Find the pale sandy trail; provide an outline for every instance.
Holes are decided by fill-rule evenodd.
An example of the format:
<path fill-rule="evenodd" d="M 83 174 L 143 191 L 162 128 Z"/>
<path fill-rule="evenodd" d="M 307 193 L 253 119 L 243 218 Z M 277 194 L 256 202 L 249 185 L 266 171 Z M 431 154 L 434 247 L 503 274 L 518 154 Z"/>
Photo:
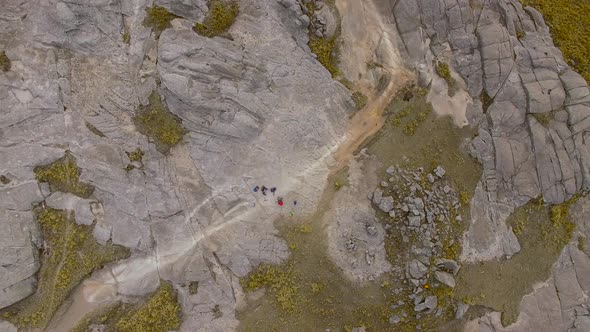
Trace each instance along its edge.
<path fill-rule="evenodd" d="M 355 113 L 351 119 L 345 135 L 334 149 L 330 150 L 306 169 L 300 176 L 304 177 L 315 174 L 314 170 L 324 168 L 326 164 L 330 164 L 330 170 L 332 174 L 346 166 L 362 143 L 381 129 L 384 123 L 383 112 L 394 97 L 397 91 L 411 78 L 411 74 L 401 68 L 399 56 L 391 35 L 391 26 L 385 26 L 380 18 L 376 8 L 371 1 L 364 2 L 361 20 L 367 22 L 367 32 L 350 34 L 342 38 L 353 38 L 344 41 L 350 43 L 358 43 L 367 47 L 377 42 L 380 52 L 390 58 L 382 67 L 389 78 L 389 84 L 378 94 L 372 93 L 369 86 L 376 86 L 376 81 L 371 84 L 360 82 L 357 87 L 368 95 L 369 101 L 365 108 Z M 84 281 L 71 296 L 68 303 L 61 310 L 61 314 L 56 316 L 50 325 L 49 331 L 67 331 L 88 313 L 103 306 L 120 300 L 117 290 L 117 284 L 121 282 L 128 282 L 132 279 L 139 280 L 143 277 L 163 267 L 164 263 L 160 262 L 153 256 L 143 256 L 126 262 L 127 266 L 120 266 L 108 271 L 101 271 L 103 276 L 109 276 L 101 279 L 91 278 Z M 247 210 L 241 214 L 235 215 L 222 223 L 211 226 L 192 236 L 191 241 L 175 242 L 174 251 L 178 253 L 178 257 L 191 254 L 199 243 L 214 234 L 236 223 L 248 218 L 250 214 L 257 213 L 252 210 Z M 133 269 L 133 273 L 127 275 L 128 280 L 121 280 L 117 279 L 115 270 L 123 270 L 127 268 Z M 358 6 L 355 0 L 337 0 L 338 8 L 350 5 Z M 285 191 L 293 191 L 297 189 L 298 182 L 287 183 Z M 354 8 L 348 7 L 344 13 L 354 10 L 350 14 L 358 15 Z M 199 206 L 195 206 L 192 213 L 187 214 L 187 220 L 197 210 Z"/>

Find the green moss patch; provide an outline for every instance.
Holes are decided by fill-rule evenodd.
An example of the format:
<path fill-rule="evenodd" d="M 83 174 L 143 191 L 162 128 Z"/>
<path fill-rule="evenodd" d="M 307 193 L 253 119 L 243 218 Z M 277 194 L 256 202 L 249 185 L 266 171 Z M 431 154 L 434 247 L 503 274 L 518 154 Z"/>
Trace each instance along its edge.
<path fill-rule="evenodd" d="M 546 22 L 549 27 L 554 41 L 556 45 L 562 52 L 567 63 L 571 66 L 588 81 L 590 81 L 590 2 L 585 0 L 521 0 L 523 5 L 532 6 L 541 12 Z"/>
<path fill-rule="evenodd" d="M 45 246 L 40 256 L 41 267 L 38 276 L 38 284 L 36 292 L 30 297 L 16 304 L 7 310 L 5 317 L 10 321 L 21 328 L 37 328 L 44 329 L 56 311 L 79 282 L 93 271 L 101 268 L 107 263 L 128 257 L 129 251 L 121 246 L 109 245 L 103 246 L 97 243 L 92 236 L 92 227 L 76 224 L 73 215 L 60 210 L 48 208 L 40 208 L 35 211 L 44 240 Z"/>
<path fill-rule="evenodd" d="M 212 0 L 208 4 L 209 8 L 209 12 L 202 23 L 197 22 L 194 27 L 194 31 L 202 35 L 210 38 L 221 35 L 227 32 L 234 22 L 239 12 L 239 7 L 236 1 Z"/>
<path fill-rule="evenodd" d="M 156 35 L 156 36 L 160 36 L 161 32 L 170 27 L 171 27 L 171 21 L 176 18 L 181 17 L 169 12 L 166 8 L 159 6 L 153 6 L 145 9 L 147 14 L 144 20 L 143 24 L 147 27 L 151 27 Z M 125 36 L 124 39 L 125 42 Z"/>
<path fill-rule="evenodd" d="M 368 101 L 368 97 L 361 92 L 357 91 L 352 94 L 352 100 L 354 101 L 356 109 L 359 110 L 363 109 L 366 105 Z"/>
<path fill-rule="evenodd" d="M 76 159 L 69 153 L 67 151 L 64 157 L 48 165 L 35 167 L 34 170 L 37 181 L 49 183 L 51 192 L 59 191 L 71 193 L 80 197 L 87 198 L 91 196 L 94 190 L 92 186 L 83 182 L 79 181 L 80 171 L 76 164 Z"/>
<path fill-rule="evenodd" d="M 139 132 L 149 137 L 155 144 L 157 149 L 162 153 L 168 153 L 171 148 L 180 142 L 187 131 L 183 128 L 180 118 L 169 112 L 158 93 L 154 91 L 149 98 L 149 105 L 145 107 L 140 108 L 133 120 Z"/>
<path fill-rule="evenodd" d="M 120 317 L 115 325 L 117 331 L 122 332 L 142 332 L 146 331 L 161 332 L 166 332 L 172 330 L 176 330 L 180 327 L 181 321 L 181 310 L 177 300 L 177 295 L 170 283 L 162 282 L 161 286 L 154 294 L 150 296 L 144 304 L 137 308 L 127 312 Z"/>
<path fill-rule="evenodd" d="M 10 70 L 11 68 L 11 62 L 9 58 L 6 55 L 5 51 L 1 51 L 0 54 L 0 70 L 3 70 L 1 71 L 6 72 Z"/>

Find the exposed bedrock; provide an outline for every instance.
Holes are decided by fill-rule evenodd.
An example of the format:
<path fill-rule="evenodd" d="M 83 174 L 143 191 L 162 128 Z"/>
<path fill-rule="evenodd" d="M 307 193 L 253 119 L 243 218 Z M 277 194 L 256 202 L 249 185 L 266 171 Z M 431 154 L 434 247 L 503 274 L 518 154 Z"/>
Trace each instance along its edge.
<path fill-rule="evenodd" d="M 590 188 L 590 142 L 588 138 L 590 126 L 590 94 L 587 83 L 564 62 L 561 52 L 556 48 L 541 15 L 534 8 L 524 7 L 517 1 L 496 0 L 490 1 L 421 1 L 399 0 L 392 9 L 405 47 L 408 64 L 420 71 L 425 67 L 432 67 L 431 59 L 450 59 L 450 65 L 466 82 L 468 92 L 475 101 L 468 107 L 467 116 L 473 126 L 479 126 L 479 134 L 470 145 L 471 154 L 480 160 L 484 167 L 483 175 L 472 202 L 472 226 L 466 234 L 463 258 L 471 261 L 515 254 L 520 248 L 511 230 L 506 227 L 505 220 L 514 208 L 541 194 L 547 203 L 561 203 L 579 191 Z"/>

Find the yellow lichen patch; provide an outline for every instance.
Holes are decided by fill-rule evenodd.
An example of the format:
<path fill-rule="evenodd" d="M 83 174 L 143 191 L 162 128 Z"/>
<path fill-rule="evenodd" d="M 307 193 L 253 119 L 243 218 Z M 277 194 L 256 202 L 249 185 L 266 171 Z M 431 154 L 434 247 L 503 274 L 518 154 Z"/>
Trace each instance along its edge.
<path fill-rule="evenodd" d="M 40 258 L 41 266 L 38 277 L 39 279 L 37 289 L 34 295 L 18 303 L 9 309 L 8 319 L 16 325 L 24 329 L 28 327 L 43 329 L 53 316 L 56 311 L 77 284 L 94 270 L 101 268 L 107 263 L 128 257 L 128 251 L 123 247 L 112 245 L 101 246 L 93 239 L 91 226 L 76 225 L 74 217 L 61 210 L 46 208 L 36 210 L 36 216 L 39 223 L 44 240 L 44 248 Z"/>
<path fill-rule="evenodd" d="M 568 0 L 521 0 L 522 4 L 534 7 L 542 13 L 545 20 L 550 29 L 553 40 L 558 48 L 562 51 L 565 59 L 570 65 L 588 81 L 590 81 L 590 1 Z"/>
<path fill-rule="evenodd" d="M 94 188 L 90 185 L 79 181 L 80 171 L 76 164 L 76 159 L 69 153 L 67 151 L 64 157 L 48 165 L 35 167 L 34 171 L 36 176 L 37 181 L 49 183 L 51 191 L 58 191 L 71 193 L 80 197 L 87 198 L 92 195 Z"/>
<path fill-rule="evenodd" d="M 0 54 L 0 70 L 4 71 L 5 72 L 9 71 L 11 68 L 11 62 L 9 58 L 6 55 L 5 51 L 1 51 Z"/>
<path fill-rule="evenodd" d="M 359 110 L 363 109 L 366 105 L 368 100 L 367 96 L 362 93 L 362 92 L 357 91 L 352 94 L 352 100 L 354 101 L 355 105 L 355 107 Z"/>
<path fill-rule="evenodd" d="M 211 0 L 209 3 L 209 13 L 202 23 L 196 23 L 193 30 L 201 35 L 211 38 L 226 33 L 235 21 L 235 20 L 239 12 L 238 2 L 221 0 Z"/>
<path fill-rule="evenodd" d="M 140 109 L 134 118 L 134 122 L 138 131 L 147 136 L 154 142 L 158 151 L 165 154 L 174 146 L 180 142 L 187 131 L 184 128 L 180 119 L 168 111 L 157 92 L 153 92 L 149 98 L 149 105 Z"/>
<path fill-rule="evenodd" d="M 172 330 L 176 330 L 180 327 L 181 321 L 181 310 L 177 300 L 177 296 L 172 286 L 166 282 L 162 282 L 160 288 L 152 295 L 148 299 L 145 304 L 134 310 L 132 310 L 122 315 L 115 325 L 117 331 L 122 332 L 164 332 Z"/>
<path fill-rule="evenodd" d="M 151 27 L 156 35 L 157 37 L 163 31 L 171 26 L 170 22 L 174 19 L 180 17 L 170 12 L 165 8 L 160 6 L 153 6 L 146 8 L 147 15 L 143 22 L 144 26 Z"/>

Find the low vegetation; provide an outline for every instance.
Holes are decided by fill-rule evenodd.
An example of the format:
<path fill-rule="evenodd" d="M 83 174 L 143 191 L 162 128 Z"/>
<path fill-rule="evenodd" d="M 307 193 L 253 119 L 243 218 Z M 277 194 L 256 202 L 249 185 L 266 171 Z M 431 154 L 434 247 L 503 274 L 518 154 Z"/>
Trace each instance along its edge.
<path fill-rule="evenodd" d="M 588 81 L 590 81 L 590 1 L 566 0 L 520 0 L 524 5 L 531 6 L 537 9 L 542 13 L 545 20 L 550 29 L 554 41 L 556 45 L 563 53 L 566 62 L 585 78 Z"/>
<path fill-rule="evenodd" d="M 268 290 L 272 293 L 277 304 L 280 309 L 288 313 L 293 313 L 297 309 L 299 300 L 301 300 L 295 280 L 296 276 L 292 263 L 281 266 L 277 265 L 264 264 L 259 266 L 242 281 L 243 288 L 247 291 L 253 291 L 261 287 L 268 287 Z"/>
<path fill-rule="evenodd" d="M 554 113 L 552 112 L 547 112 L 545 113 L 533 113 L 532 115 L 538 122 L 544 126 L 546 126 L 550 124 L 550 123 L 554 118 Z"/>
<path fill-rule="evenodd" d="M 177 300 L 177 295 L 171 284 L 163 281 L 158 290 L 147 299 L 146 303 L 137 308 L 125 312 L 118 320 L 115 325 L 117 331 L 122 332 L 142 332 L 146 331 L 153 332 L 166 332 L 172 330 L 178 330 L 181 323 L 181 310 Z"/>
<path fill-rule="evenodd" d="M 52 192 L 57 192 L 55 191 L 71 193 L 80 197 L 87 198 L 91 196 L 94 190 L 92 186 L 79 180 L 80 175 L 80 171 L 76 164 L 76 161 L 73 155 L 72 155 L 67 151 L 64 157 L 48 165 L 35 167 L 34 170 L 37 181 L 48 183 Z"/>
<path fill-rule="evenodd" d="M 202 23 L 197 22 L 194 27 L 194 31 L 202 35 L 210 38 L 221 35 L 227 32 L 234 22 L 239 12 L 239 8 L 237 2 L 233 1 L 217 0 L 211 0 L 209 3 L 209 12 Z"/>
<path fill-rule="evenodd" d="M 451 76 L 450 66 L 446 63 L 439 60 L 436 64 L 435 69 L 438 75 L 446 81 L 448 85 L 448 95 L 452 97 L 455 94 L 456 90 L 456 83 L 455 79 Z"/>
<path fill-rule="evenodd" d="M 166 8 L 159 6 L 154 6 L 146 8 L 146 17 L 143 22 L 144 26 L 152 28 L 158 38 L 162 31 L 172 26 L 171 25 L 171 21 L 176 18 L 181 17 L 169 12 Z M 125 42 L 125 35 L 123 38 Z"/>
<path fill-rule="evenodd" d="M 11 62 L 9 58 L 7 56 L 5 52 L 6 51 L 0 51 L 0 70 L 3 70 L 1 71 L 6 72 L 10 70 L 11 68 Z"/>
<path fill-rule="evenodd" d="M 106 137 L 103 132 L 102 132 L 93 125 L 87 122 L 86 121 L 85 125 L 89 131 L 96 135 L 100 137 Z"/>
<path fill-rule="evenodd" d="M 180 142 L 187 131 L 184 128 L 180 119 L 168 111 L 168 110 L 162 101 L 160 96 L 157 92 L 153 92 L 149 98 L 149 105 L 141 108 L 134 118 L 134 122 L 138 131 L 147 136 L 155 143 L 157 149 L 162 153 L 168 153 L 171 148 Z"/>
<path fill-rule="evenodd" d="M 93 271 L 101 268 L 107 263 L 128 257 L 129 251 L 121 246 L 109 245 L 103 246 L 97 243 L 92 236 L 92 230 L 90 226 L 76 224 L 73 214 L 60 210 L 48 208 L 38 208 L 35 212 L 44 240 L 44 247 L 40 257 L 41 266 L 38 276 L 39 280 L 35 294 L 11 307 L 4 316 L 20 328 L 35 328 L 44 329 L 56 311 L 77 284 Z"/>
<path fill-rule="evenodd" d="M 363 109 L 366 105 L 368 101 L 368 97 L 366 95 L 359 91 L 357 91 L 352 94 L 352 100 L 354 101 L 356 109 L 359 110 Z"/>
<path fill-rule="evenodd" d="M 484 89 L 481 94 L 480 97 L 480 98 L 482 105 L 483 113 L 486 114 L 489 108 L 493 102 L 493 98 L 490 97 Z"/>

